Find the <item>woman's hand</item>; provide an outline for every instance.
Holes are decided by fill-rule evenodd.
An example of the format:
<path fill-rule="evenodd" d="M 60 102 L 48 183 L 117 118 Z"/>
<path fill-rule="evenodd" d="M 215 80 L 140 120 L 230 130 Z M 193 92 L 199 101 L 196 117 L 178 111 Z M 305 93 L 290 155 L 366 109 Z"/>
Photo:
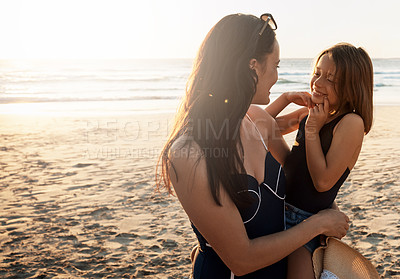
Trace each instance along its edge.
<path fill-rule="evenodd" d="M 306 132 L 309 133 L 318 133 L 325 123 L 329 115 L 329 102 L 327 98 L 324 98 L 324 102 L 320 104 L 315 104 L 313 107 L 309 108 L 309 115 L 305 125 Z"/>
<path fill-rule="evenodd" d="M 318 212 L 314 217 L 321 218 L 320 222 L 322 234 L 339 238 L 339 239 L 343 238 L 346 234 L 349 227 L 349 219 L 343 212 L 333 209 L 328 209 Z"/>
<path fill-rule="evenodd" d="M 286 92 L 284 93 L 288 101 L 288 102 L 298 104 L 296 105 L 304 106 L 310 108 L 311 108 L 312 104 L 311 98 L 311 94 L 307 92 L 293 91 L 295 92 Z"/>
<path fill-rule="evenodd" d="M 340 211 L 340 210 L 336 202 L 337 201 L 334 201 L 331 208 L 335 210 Z"/>

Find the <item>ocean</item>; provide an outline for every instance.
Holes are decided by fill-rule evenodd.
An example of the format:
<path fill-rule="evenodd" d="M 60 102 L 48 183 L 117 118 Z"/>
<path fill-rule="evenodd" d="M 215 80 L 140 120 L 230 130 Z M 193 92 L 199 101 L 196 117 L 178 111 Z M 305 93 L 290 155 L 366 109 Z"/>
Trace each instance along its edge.
<path fill-rule="evenodd" d="M 138 114 L 174 112 L 184 94 L 186 82 L 192 68 L 192 59 L 130 60 L 0 60 L 0 113 L 39 114 Z M 400 59 L 374 59 L 374 99 L 375 105 L 400 105 Z M 271 101 L 285 91 L 309 90 L 309 82 L 313 59 L 281 59 L 278 81 L 271 90 Z"/>

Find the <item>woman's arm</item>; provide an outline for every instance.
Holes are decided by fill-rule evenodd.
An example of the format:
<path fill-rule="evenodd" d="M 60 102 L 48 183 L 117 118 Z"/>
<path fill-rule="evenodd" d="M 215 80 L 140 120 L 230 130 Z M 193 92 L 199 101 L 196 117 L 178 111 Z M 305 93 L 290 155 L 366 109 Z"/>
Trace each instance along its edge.
<path fill-rule="evenodd" d="M 324 124 L 328 116 L 329 104 L 326 98 L 324 103 L 311 109 L 306 123 L 305 130 L 306 156 L 308 166 L 316 191 L 323 192 L 330 190 L 339 179 L 346 169 L 353 167 L 358 157 L 362 144 L 364 133 L 364 125 L 361 117 L 355 114 L 348 114 L 338 123 L 335 129 L 331 145 L 328 152 L 325 157 L 322 150 L 319 134 L 320 130 Z"/>
<path fill-rule="evenodd" d="M 307 107 L 311 107 L 312 104 L 309 92 L 285 92 L 278 97 L 275 101 L 265 108 L 266 113 L 267 111 L 276 121 L 280 129 L 282 134 L 286 134 L 298 129 L 298 125 L 302 118 L 306 116 L 308 113 Z M 290 113 L 278 117 L 279 113 L 288 105 L 292 102 L 305 107 Z"/>
<path fill-rule="evenodd" d="M 180 147 L 175 143 L 171 150 L 170 159 L 174 167 L 170 172 L 171 180 L 178 198 L 190 219 L 231 271 L 236 275 L 244 275 L 277 262 L 319 234 L 324 234 L 341 238 L 345 235 L 348 228 L 348 219 L 344 214 L 332 209 L 325 210 L 311 217 L 297 226 L 288 230 L 254 239 L 249 239 L 239 212 L 224 190 L 220 190 L 220 201 L 223 206 L 218 206 L 213 199 L 209 189 L 205 161 L 203 157 L 199 157 L 197 152 Z"/>

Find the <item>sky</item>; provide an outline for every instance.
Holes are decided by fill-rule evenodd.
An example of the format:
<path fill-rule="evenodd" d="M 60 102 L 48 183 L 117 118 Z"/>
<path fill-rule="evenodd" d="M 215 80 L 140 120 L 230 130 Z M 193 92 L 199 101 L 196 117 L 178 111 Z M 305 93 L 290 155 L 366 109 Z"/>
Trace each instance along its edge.
<path fill-rule="evenodd" d="M 398 12 L 400 8 L 400 0 L 337 0 L 333 1 L 313 0 L 306 1 L 260 0 L 143 0 L 0 0 L 0 59 L 45 58 L 49 59 L 64 58 L 102 59 L 113 58 L 193 58 L 203 39 L 211 27 L 226 15 L 234 13 L 244 13 L 258 16 L 266 12 L 272 13 L 278 25 L 277 36 L 280 46 L 282 58 L 313 58 L 322 50 L 338 42 L 348 42 L 365 48 L 373 58 L 400 58 L 400 38 Z"/>

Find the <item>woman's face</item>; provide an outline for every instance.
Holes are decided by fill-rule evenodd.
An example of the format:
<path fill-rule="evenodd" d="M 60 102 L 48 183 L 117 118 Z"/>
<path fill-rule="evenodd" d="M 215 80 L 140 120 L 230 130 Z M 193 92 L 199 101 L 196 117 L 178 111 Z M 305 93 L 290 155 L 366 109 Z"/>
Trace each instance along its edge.
<path fill-rule="evenodd" d="M 315 67 L 313 75 L 310 82 L 310 86 L 312 95 L 311 99 L 313 103 L 317 104 L 319 103 L 323 103 L 325 97 L 327 97 L 330 105 L 330 108 L 333 109 L 337 108 L 338 103 L 338 99 L 335 88 L 335 83 L 337 82 L 335 78 L 336 66 L 332 58 L 328 54 L 324 54 L 319 60 Z"/>
<path fill-rule="evenodd" d="M 252 104 L 256 104 L 265 105 L 270 102 L 270 90 L 273 85 L 277 82 L 278 78 L 278 70 L 277 70 L 280 60 L 280 51 L 278 42 L 275 40 L 272 53 L 268 54 L 266 57 L 265 63 L 261 63 L 254 59 L 253 64 L 250 66 L 255 70 L 258 77 L 258 82 L 256 88 L 256 92 L 252 100 Z"/>

